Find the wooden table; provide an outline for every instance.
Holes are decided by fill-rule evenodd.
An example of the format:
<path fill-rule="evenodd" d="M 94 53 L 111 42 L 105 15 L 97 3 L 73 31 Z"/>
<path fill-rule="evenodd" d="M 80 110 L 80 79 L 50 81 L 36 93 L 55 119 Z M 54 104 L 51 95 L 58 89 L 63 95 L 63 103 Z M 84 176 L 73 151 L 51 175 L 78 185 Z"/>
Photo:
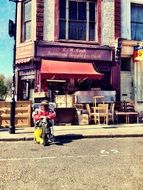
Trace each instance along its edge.
<path fill-rule="evenodd" d="M 137 123 L 139 123 L 139 113 L 137 112 L 125 112 L 115 111 L 116 118 L 117 120 L 117 124 L 118 122 L 118 117 L 121 116 L 125 116 L 125 119 L 127 124 L 130 123 L 130 116 L 135 116 L 137 120 Z"/>

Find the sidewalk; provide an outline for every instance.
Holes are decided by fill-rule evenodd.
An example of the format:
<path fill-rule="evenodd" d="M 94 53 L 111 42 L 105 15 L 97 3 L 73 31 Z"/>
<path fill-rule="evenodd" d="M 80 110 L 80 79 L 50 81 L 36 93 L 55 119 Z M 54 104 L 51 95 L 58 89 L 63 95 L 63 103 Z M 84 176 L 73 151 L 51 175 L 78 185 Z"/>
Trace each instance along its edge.
<path fill-rule="evenodd" d="M 56 137 L 71 138 L 79 137 L 82 138 L 101 138 L 126 137 L 143 137 L 143 124 L 119 124 L 117 125 L 72 125 L 58 126 L 54 126 L 54 134 Z M 15 133 L 16 134 L 9 134 L 8 128 L 4 128 L 0 127 L 0 141 L 26 141 L 33 140 L 33 137 L 34 127 L 22 128 L 16 128 Z"/>

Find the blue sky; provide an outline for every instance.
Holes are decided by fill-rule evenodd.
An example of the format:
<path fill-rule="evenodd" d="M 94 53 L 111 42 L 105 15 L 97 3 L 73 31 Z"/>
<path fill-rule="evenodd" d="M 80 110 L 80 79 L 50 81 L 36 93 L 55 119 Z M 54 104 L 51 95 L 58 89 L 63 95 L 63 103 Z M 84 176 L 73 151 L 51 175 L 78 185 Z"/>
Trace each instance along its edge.
<path fill-rule="evenodd" d="M 0 16 L 1 14 L 0 21 L 0 74 L 2 74 L 6 77 L 12 75 L 12 71 L 13 57 L 13 51 L 14 39 L 9 37 L 8 32 L 8 25 L 9 19 L 13 20 L 14 22 L 15 12 L 15 3 L 8 0 L 0 0 L 1 4 L 0 9 Z"/>

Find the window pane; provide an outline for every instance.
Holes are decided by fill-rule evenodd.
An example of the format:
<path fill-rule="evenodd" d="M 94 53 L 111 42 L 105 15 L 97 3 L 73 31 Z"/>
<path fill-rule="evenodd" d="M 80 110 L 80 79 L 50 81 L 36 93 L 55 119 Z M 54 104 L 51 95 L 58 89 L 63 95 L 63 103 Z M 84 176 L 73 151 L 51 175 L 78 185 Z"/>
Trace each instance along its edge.
<path fill-rule="evenodd" d="M 131 39 L 134 39 L 135 41 L 136 37 L 136 28 L 137 24 L 136 23 L 132 23 L 131 26 Z"/>
<path fill-rule="evenodd" d="M 77 2 L 73 1 L 70 1 L 69 4 L 69 19 L 72 20 L 77 20 Z"/>
<path fill-rule="evenodd" d="M 59 28 L 60 26 L 59 31 L 59 38 L 61 39 L 65 39 L 66 37 L 66 22 L 64 21 L 60 21 L 60 25 Z"/>
<path fill-rule="evenodd" d="M 132 4 L 131 7 L 131 21 L 134 22 L 142 22 L 143 24 L 143 6 L 138 4 Z"/>
<path fill-rule="evenodd" d="M 131 39 L 136 40 L 143 40 L 143 6 L 138 4 L 131 4 Z"/>
<path fill-rule="evenodd" d="M 60 9 L 59 16 L 60 17 L 59 24 L 59 38 L 62 39 L 66 39 L 67 36 L 69 40 L 86 40 L 95 41 L 95 19 L 96 15 L 95 12 L 95 8 L 96 4 L 94 0 L 93 1 L 87 0 L 59 0 Z M 67 14 L 67 19 L 66 17 Z M 88 25 L 88 29 L 87 27 Z"/>
<path fill-rule="evenodd" d="M 132 4 L 131 7 L 131 22 L 136 22 L 138 17 L 138 10 L 136 6 L 134 5 L 136 4 Z"/>
<path fill-rule="evenodd" d="M 76 40 L 77 40 L 77 23 L 75 22 L 69 22 L 69 39 Z"/>
<path fill-rule="evenodd" d="M 86 23 L 84 22 L 79 22 L 78 25 L 78 40 L 86 40 Z"/>
<path fill-rule="evenodd" d="M 86 2 L 79 2 L 78 5 L 78 20 L 86 20 Z"/>
<path fill-rule="evenodd" d="M 24 28 L 25 34 L 24 32 L 25 39 L 23 40 L 29 40 L 31 37 L 31 22 L 27 22 L 26 24 L 25 22 L 25 30 Z"/>
<path fill-rule="evenodd" d="M 143 24 L 139 24 L 138 27 L 137 32 L 138 30 L 138 39 L 142 41 L 143 39 Z"/>
<path fill-rule="evenodd" d="M 60 0 L 59 3 L 60 8 L 59 9 L 59 13 L 60 15 L 59 16 L 60 18 L 65 19 L 66 17 L 66 0 Z"/>
<path fill-rule="evenodd" d="M 143 24 L 143 6 L 139 6 L 138 9 L 138 14 L 139 22 L 142 22 Z"/>
<path fill-rule="evenodd" d="M 31 1 L 24 4 L 25 5 L 24 12 L 24 20 L 26 21 L 31 20 Z"/>
<path fill-rule="evenodd" d="M 95 23 L 93 22 L 91 23 L 89 23 L 89 41 L 94 41 L 95 39 Z"/>
<path fill-rule="evenodd" d="M 143 24 L 132 23 L 131 28 L 131 38 L 134 40 L 143 40 Z"/>
<path fill-rule="evenodd" d="M 89 20 L 91 21 L 95 21 L 95 3 L 89 3 Z"/>

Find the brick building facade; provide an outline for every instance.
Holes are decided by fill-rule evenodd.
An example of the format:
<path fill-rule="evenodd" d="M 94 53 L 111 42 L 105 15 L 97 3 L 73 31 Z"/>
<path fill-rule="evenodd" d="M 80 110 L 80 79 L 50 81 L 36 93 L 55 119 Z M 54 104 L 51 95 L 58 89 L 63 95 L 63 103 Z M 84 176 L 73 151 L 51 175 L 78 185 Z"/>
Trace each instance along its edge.
<path fill-rule="evenodd" d="M 118 99 L 120 92 L 120 69 L 119 64 L 115 62 L 114 55 L 114 51 L 116 39 L 120 37 L 121 32 L 120 19 L 120 0 L 96 0 L 82 1 L 74 0 L 76 1 L 64 0 L 24 0 L 18 4 L 18 19 L 16 65 L 16 90 L 18 100 L 27 99 L 34 99 L 35 94 L 49 95 L 50 86 L 48 84 L 47 80 L 57 79 L 58 80 L 66 80 L 67 86 L 71 86 L 79 90 L 89 90 L 93 88 L 100 88 L 103 90 L 116 90 Z M 48 69 L 48 65 L 52 64 L 55 60 L 58 68 L 61 62 L 62 62 L 70 65 L 75 62 L 80 65 L 82 63 L 86 63 L 91 66 L 92 65 L 95 72 L 94 76 L 90 77 L 90 75 L 84 71 L 85 76 L 79 77 L 77 73 L 70 73 L 65 75 L 52 71 L 52 75 Z M 98 76 L 99 72 L 103 74 L 103 77 L 99 79 Z M 43 75 L 42 68 L 46 68 Z M 77 14 L 77 18 L 75 18 L 75 9 Z"/>

